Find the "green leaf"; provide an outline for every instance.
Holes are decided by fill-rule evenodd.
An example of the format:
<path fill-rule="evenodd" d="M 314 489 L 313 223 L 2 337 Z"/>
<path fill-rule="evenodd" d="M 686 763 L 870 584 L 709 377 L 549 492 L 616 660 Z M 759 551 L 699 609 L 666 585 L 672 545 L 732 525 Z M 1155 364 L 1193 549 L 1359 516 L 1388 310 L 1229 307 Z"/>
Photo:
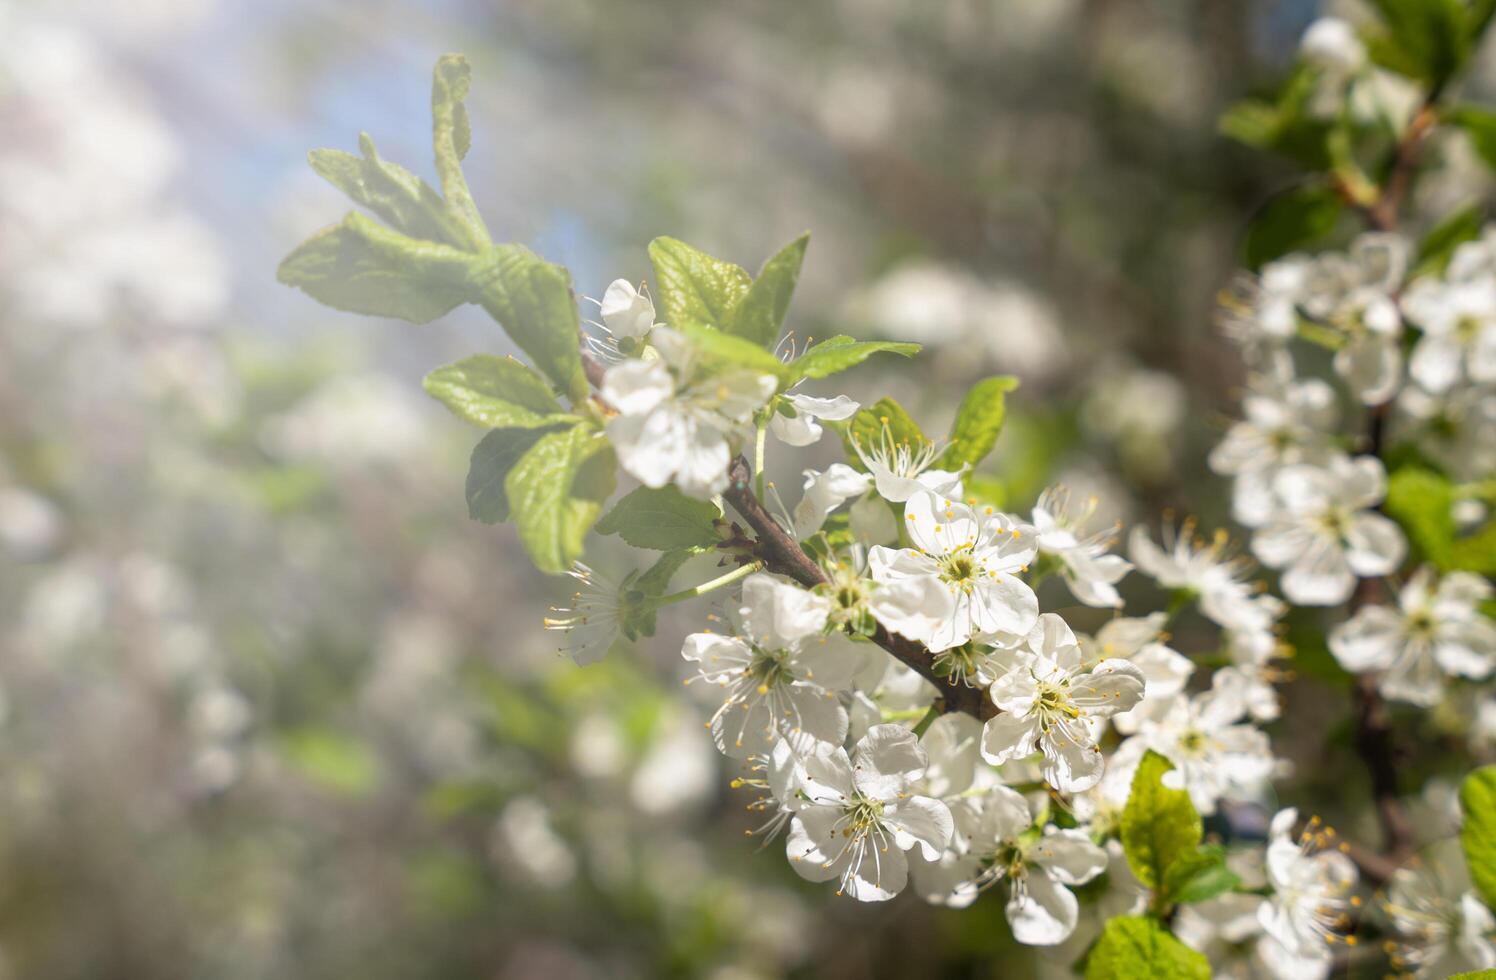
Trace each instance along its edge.
<path fill-rule="evenodd" d="M 688 560 L 704 551 L 697 547 L 664 552 L 657 561 L 646 570 L 625 582 L 625 588 L 638 594 L 641 600 L 657 598 L 665 593 L 673 576 Z M 622 634 L 631 640 L 654 635 L 656 620 L 656 608 L 643 601 L 625 603 L 625 617 L 620 626 Z"/>
<path fill-rule="evenodd" d="M 1421 556 L 1441 569 L 1447 569 L 1452 566 L 1455 525 L 1451 509 L 1452 489 L 1444 478 L 1428 470 L 1412 466 L 1405 466 L 1395 471 L 1389 479 L 1387 498 L 1384 505 L 1385 512 L 1400 524 L 1414 547 Z"/>
<path fill-rule="evenodd" d="M 713 524 L 721 513 L 713 503 L 688 497 L 672 486 L 658 488 L 640 487 L 622 498 L 595 528 L 600 535 L 618 534 L 633 547 L 664 551 L 688 548 L 714 546 L 719 540 Z"/>
<path fill-rule="evenodd" d="M 473 450 L 466 482 L 466 495 L 470 519 L 492 524 L 508 520 L 510 512 L 509 501 L 505 488 L 505 481 L 516 462 L 550 430 L 538 429 L 496 429 L 486 435 Z"/>
<path fill-rule="evenodd" d="M 1464 972 L 1452 975 L 1446 980 L 1496 980 L 1496 969 L 1486 969 L 1472 972 Z"/>
<path fill-rule="evenodd" d="M 393 317 L 421 325 L 442 316 L 471 297 L 472 256 L 450 246 L 410 238 L 382 226 L 360 213 L 349 213 L 341 224 L 327 228 L 305 241 L 282 262 L 277 273 L 280 282 L 301 289 L 323 304 L 348 312 Z"/>
<path fill-rule="evenodd" d="M 490 247 L 480 258 L 480 267 L 475 273 L 478 289 L 477 300 L 546 376 L 577 405 L 587 399 L 589 391 L 579 352 L 580 322 L 570 275 L 564 267 L 547 262 L 522 245 L 508 244 Z"/>
<path fill-rule="evenodd" d="M 745 369 L 753 370 L 782 379 L 786 374 L 786 365 L 772 354 L 748 340 L 695 323 L 689 323 L 676 329 L 690 340 L 693 346 L 707 362 L 718 367 Z"/>
<path fill-rule="evenodd" d="M 899 445 L 906 444 L 916 449 L 930 443 L 917 424 L 899 404 L 891 398 L 886 397 L 855 413 L 842 432 L 848 463 L 856 469 L 867 470 L 857 451 L 858 445 L 865 451 L 873 451 L 886 444 Z"/>
<path fill-rule="evenodd" d="M 1477 201 L 1452 213 L 1426 234 L 1419 245 L 1413 276 L 1438 275 L 1443 273 L 1456 249 L 1462 244 L 1479 238 L 1484 224 L 1484 204 Z"/>
<path fill-rule="evenodd" d="M 692 326 L 724 331 L 731 324 L 738 308 L 749 292 L 751 280 L 747 272 L 737 265 L 717 259 L 676 239 L 662 236 L 653 240 L 648 249 L 655 271 L 664 319 L 669 326 L 682 329 Z"/>
<path fill-rule="evenodd" d="M 1209 962 L 1204 955 L 1184 945 L 1155 920 L 1139 917 L 1116 917 L 1107 922 L 1100 939 L 1087 957 L 1085 980 L 1209 980 L 1211 974 Z"/>
<path fill-rule="evenodd" d="M 816 344 L 789 365 L 789 384 L 804 378 L 820 379 L 844 371 L 861 363 L 876 353 L 885 352 L 910 357 L 918 353 L 921 348 L 919 344 L 881 341 L 859 342 L 848 336 L 838 335 Z"/>
<path fill-rule="evenodd" d="M 578 422 L 578 417 L 563 413 L 547 382 L 527 366 L 511 357 L 480 354 L 434 370 L 425 377 L 423 384 L 426 391 L 442 402 L 459 417 L 487 428 L 535 428 Z"/>
<path fill-rule="evenodd" d="M 1174 903 L 1192 903 L 1208 900 L 1235 889 L 1240 883 L 1240 878 L 1226 866 L 1224 851 L 1217 845 L 1207 845 L 1192 854 L 1183 855 L 1168 869 L 1163 888 L 1166 901 Z"/>
<path fill-rule="evenodd" d="M 1189 858 L 1197 852 L 1203 833 L 1201 820 L 1185 790 L 1170 789 L 1162 784 L 1163 775 L 1173 769 L 1172 764 L 1162 756 L 1150 750 L 1139 764 L 1122 817 L 1120 834 L 1128 864 L 1140 882 L 1151 889 L 1162 890 L 1171 867 L 1182 858 Z"/>
<path fill-rule="evenodd" d="M 491 241 L 485 225 L 472 198 L 460 164 L 469 150 L 471 142 L 471 128 L 464 101 L 470 89 L 471 70 L 464 56 L 457 54 L 445 54 L 439 59 L 433 73 L 432 99 L 433 139 L 437 170 L 450 214 L 463 227 L 469 247 L 476 251 L 487 247 Z"/>
<path fill-rule="evenodd" d="M 779 336 L 799 274 L 810 236 L 806 233 L 794 240 L 765 262 L 731 319 L 722 329 L 751 341 L 767 349 L 772 349 Z"/>
<path fill-rule="evenodd" d="M 1321 86 L 1321 73 L 1309 66 L 1302 66 L 1286 80 L 1276 100 L 1251 99 L 1232 105 L 1217 123 L 1222 134 L 1256 148 L 1274 151 L 1296 161 L 1305 169 L 1316 171 L 1330 170 L 1332 165 L 1329 142 L 1334 126 L 1310 112 L 1311 100 Z"/>
<path fill-rule="evenodd" d="M 1389 481 L 1387 499 L 1383 509 L 1403 527 L 1417 553 L 1443 571 L 1468 571 L 1483 575 L 1496 575 L 1496 521 L 1488 518 L 1484 525 L 1472 533 L 1458 536 L 1452 511 L 1456 498 L 1455 490 L 1444 477 L 1415 465 L 1406 465 L 1395 471 Z"/>
<path fill-rule="evenodd" d="M 1265 263 L 1325 237 L 1333 231 L 1344 206 L 1338 194 L 1326 185 L 1314 184 L 1297 188 L 1273 198 L 1257 214 L 1248 230 L 1244 250 L 1245 263 L 1254 270 Z"/>
<path fill-rule="evenodd" d="M 963 467 L 974 467 L 990 453 L 1002 428 L 1006 416 L 1005 395 L 1018 387 L 1018 380 L 1010 376 L 994 376 L 982 380 L 973 385 L 963 400 L 951 429 L 949 445 L 936 463 L 937 468 L 954 471 Z"/>
<path fill-rule="evenodd" d="M 1477 770 L 1465 779 L 1460 790 L 1460 800 L 1463 817 L 1461 840 L 1471 878 L 1487 906 L 1496 909 L 1496 766 L 1488 766 Z"/>
<path fill-rule="evenodd" d="M 1440 87 L 1462 68 L 1470 52 L 1470 25 L 1464 0 L 1371 0 L 1387 28 L 1386 34 L 1368 38 L 1368 49 L 1374 61 L 1388 69 Z"/>
<path fill-rule="evenodd" d="M 597 518 L 613 484 L 613 457 L 605 435 L 581 424 L 565 430 L 544 434 L 516 463 L 505 478 L 505 491 L 519 536 L 537 568 L 549 574 L 562 574 L 582 552 L 582 540 Z"/>
<path fill-rule="evenodd" d="M 288 733 L 280 741 L 282 751 L 291 766 L 323 788 L 349 796 L 365 795 L 377 788 L 381 775 L 379 760 L 365 745 L 345 735 L 331 730 L 307 728 Z"/>
<path fill-rule="evenodd" d="M 1445 120 L 1449 123 L 1459 127 L 1467 133 L 1475 150 L 1490 168 L 1496 168 L 1496 112 L 1483 106 L 1471 104 L 1463 104 L 1446 111 Z"/>
<path fill-rule="evenodd" d="M 397 231 L 411 237 L 466 248 L 468 244 L 464 229 L 452 218 L 442 197 L 427 183 L 401 166 L 381 159 L 368 133 L 360 133 L 361 157 L 340 150 L 320 149 L 309 153 L 310 164 L 318 174 L 345 193 L 356 203 L 372 211 Z"/>

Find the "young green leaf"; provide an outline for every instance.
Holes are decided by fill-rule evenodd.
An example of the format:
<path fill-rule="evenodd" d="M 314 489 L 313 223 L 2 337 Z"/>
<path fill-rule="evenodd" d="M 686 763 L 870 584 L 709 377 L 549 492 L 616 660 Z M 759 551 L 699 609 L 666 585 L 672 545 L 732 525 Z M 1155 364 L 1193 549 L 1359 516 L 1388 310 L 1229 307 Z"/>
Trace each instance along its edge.
<path fill-rule="evenodd" d="M 1452 213 L 1431 230 L 1419 244 L 1413 276 L 1443 274 L 1454 252 L 1461 244 L 1479 238 L 1484 225 L 1484 203 L 1477 201 Z"/>
<path fill-rule="evenodd" d="M 1204 955 L 1184 945 L 1155 920 L 1130 916 L 1114 918 L 1107 922 L 1100 939 L 1086 958 L 1085 980 L 1209 980 L 1211 974 L 1209 962 Z"/>
<path fill-rule="evenodd" d="M 1464 0 L 1371 0 L 1387 28 L 1387 33 L 1369 38 L 1368 49 L 1373 59 L 1385 68 L 1440 87 L 1462 68 L 1470 52 L 1470 23 Z"/>
<path fill-rule="evenodd" d="M 688 497 L 672 486 L 655 489 L 642 486 L 623 497 L 596 526 L 597 533 L 606 535 L 617 534 L 634 547 L 665 551 L 714 545 L 719 541 L 713 524 L 721 513 L 713 503 Z"/>
<path fill-rule="evenodd" d="M 342 223 L 323 230 L 301 244 L 279 265 L 278 281 L 301 289 L 323 304 L 348 312 L 392 317 L 423 325 L 443 315 L 471 298 L 472 256 L 446 245 L 410 238 L 382 226 L 357 212 L 348 214 Z"/>
<path fill-rule="evenodd" d="M 564 267 L 547 262 L 520 244 L 507 244 L 490 247 L 478 260 L 480 266 L 475 273 L 478 302 L 499 322 L 510 337 L 575 405 L 587 399 L 589 391 L 579 352 L 580 320 L 569 273 Z"/>
<path fill-rule="evenodd" d="M 688 338 L 699 354 L 709 362 L 725 367 L 750 369 L 782 379 L 786 373 L 786 365 L 772 354 L 748 340 L 695 323 L 686 323 L 676 329 Z"/>
<path fill-rule="evenodd" d="M 1203 832 L 1201 819 L 1185 790 L 1168 788 L 1162 784 L 1162 776 L 1173 769 L 1172 763 L 1159 754 L 1149 751 L 1138 766 L 1122 816 L 1120 836 L 1129 866 L 1140 882 L 1150 888 L 1162 891 L 1170 868 L 1181 859 L 1188 859 L 1197 852 Z"/>
<path fill-rule="evenodd" d="M 858 411 L 849 421 L 842 433 L 848 463 L 856 469 L 865 471 L 866 467 L 861 460 L 856 448 L 860 447 L 866 452 L 873 452 L 885 445 L 907 445 L 916 452 L 930 443 L 917 424 L 895 400 L 885 397 L 872 405 Z"/>
<path fill-rule="evenodd" d="M 807 232 L 794 240 L 766 261 L 733 315 L 723 329 L 767 349 L 772 349 L 778 339 L 801 268 L 809 237 Z"/>
<path fill-rule="evenodd" d="M 517 461 L 544 436 L 555 429 L 516 428 L 512 429 L 496 429 L 488 433 L 472 451 L 466 483 L 466 496 L 470 518 L 484 523 L 493 524 L 508 520 L 510 512 L 509 501 L 505 488 L 505 481 Z"/>
<path fill-rule="evenodd" d="M 546 433 L 515 463 L 505 480 L 505 491 L 519 536 L 537 568 L 549 574 L 561 574 L 582 552 L 582 539 L 595 521 L 613 485 L 613 457 L 605 435 L 580 424 L 569 429 Z"/>
<path fill-rule="evenodd" d="M 315 149 L 309 155 L 310 164 L 318 174 L 345 193 L 355 202 L 376 214 L 395 230 L 410 237 L 446 244 L 465 249 L 468 244 L 463 228 L 455 222 L 440 194 L 423 180 L 399 165 L 381 159 L 368 133 L 360 133 L 360 147 L 363 157 L 335 149 Z"/>
<path fill-rule="evenodd" d="M 954 471 L 964 467 L 974 467 L 990 453 L 1002 428 L 1006 414 L 1005 395 L 1018 387 L 1018 380 L 1010 376 L 993 376 L 974 384 L 963 400 L 951 429 L 949 445 L 936 463 L 937 468 Z"/>
<path fill-rule="evenodd" d="M 664 552 L 655 563 L 641 573 L 625 582 L 625 589 L 631 593 L 637 593 L 642 601 L 625 604 L 625 618 L 621 625 L 621 633 L 631 640 L 655 635 L 656 611 L 646 600 L 660 597 L 665 593 L 673 576 L 690 558 L 702 553 L 702 549 L 687 548 Z"/>
<path fill-rule="evenodd" d="M 434 370 L 425 377 L 423 384 L 426 391 L 442 402 L 457 416 L 487 428 L 532 428 L 579 422 L 576 416 L 565 414 L 555 398 L 548 383 L 531 369 L 513 358 L 482 354 Z"/>
<path fill-rule="evenodd" d="M 1248 231 L 1244 247 L 1244 257 L 1247 265 L 1254 270 L 1268 262 L 1329 235 L 1334 229 L 1344 206 L 1342 199 L 1332 188 L 1322 184 L 1313 184 L 1300 187 L 1273 198 L 1255 216 Z"/>
<path fill-rule="evenodd" d="M 1488 766 L 1477 770 L 1467 777 L 1461 787 L 1460 801 L 1463 818 L 1461 840 L 1471 878 L 1483 900 L 1489 907 L 1496 908 L 1496 766 Z"/>
<path fill-rule="evenodd" d="M 486 248 L 492 241 L 469 190 L 460 165 L 471 144 L 471 130 L 465 103 L 471 80 L 471 69 L 463 55 L 447 54 L 440 58 L 433 72 L 432 100 L 433 140 L 437 170 L 450 214 L 463 230 L 469 248 L 475 251 Z"/>
<path fill-rule="evenodd" d="M 661 236 L 650 243 L 648 250 L 654 267 L 664 321 L 677 329 L 696 326 L 717 330 L 727 329 L 750 288 L 751 280 L 747 272 L 737 265 L 717 259 L 676 239 Z"/>
<path fill-rule="evenodd" d="M 1414 547 L 1424 558 L 1442 570 L 1454 568 L 1454 540 L 1456 530 L 1452 512 L 1453 492 L 1447 480 L 1432 471 L 1412 466 L 1404 466 L 1395 471 L 1389 480 L 1387 498 L 1384 506 L 1385 512 L 1400 524 Z"/>
<path fill-rule="evenodd" d="M 789 365 L 789 384 L 804 378 L 820 379 L 844 371 L 861 363 L 876 353 L 886 352 L 908 357 L 917 354 L 921 348 L 919 344 L 881 341 L 859 342 L 848 336 L 838 335 L 816 344 Z"/>
<path fill-rule="evenodd" d="M 1224 851 L 1220 846 L 1207 845 L 1199 848 L 1195 853 L 1182 855 L 1168 869 L 1162 889 L 1166 902 L 1184 904 L 1208 900 L 1234 889 L 1240 884 L 1240 878 L 1226 866 Z"/>

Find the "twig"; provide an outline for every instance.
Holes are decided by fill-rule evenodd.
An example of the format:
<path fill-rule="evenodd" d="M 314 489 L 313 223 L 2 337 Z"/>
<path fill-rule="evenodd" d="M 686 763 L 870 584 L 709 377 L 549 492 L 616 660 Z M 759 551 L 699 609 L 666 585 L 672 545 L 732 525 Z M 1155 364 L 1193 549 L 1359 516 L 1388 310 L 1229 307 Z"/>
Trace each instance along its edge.
<path fill-rule="evenodd" d="M 828 580 L 820 567 L 770 514 L 752 490 L 752 472 L 747 460 L 739 454 L 729 467 L 729 485 L 723 496 L 758 535 L 754 554 L 765 562 L 770 571 L 785 575 L 808 587 L 825 584 Z M 932 683 L 940 693 L 940 712 L 961 711 L 981 720 L 997 714 L 996 706 L 980 690 L 942 676 L 934 670 L 935 657 L 924 645 L 890 632 L 879 626 L 871 638 L 879 646 Z"/>
<path fill-rule="evenodd" d="M 789 577 L 809 588 L 828 583 L 825 573 L 768 511 L 753 490 L 754 473 L 747 460 L 740 453 L 729 465 L 729 485 L 722 496 L 744 519 L 758 537 L 752 544 L 754 556 L 763 562 L 769 571 Z M 968 686 L 941 675 L 934 670 L 935 657 L 924 645 L 889 632 L 879 625 L 870 639 L 896 659 L 917 672 L 937 688 L 939 697 L 934 707 L 942 713 L 961 711 L 982 721 L 998 713 L 996 707 L 981 689 Z M 588 381 L 595 387 L 601 386 L 605 368 L 585 348 L 580 352 Z"/>

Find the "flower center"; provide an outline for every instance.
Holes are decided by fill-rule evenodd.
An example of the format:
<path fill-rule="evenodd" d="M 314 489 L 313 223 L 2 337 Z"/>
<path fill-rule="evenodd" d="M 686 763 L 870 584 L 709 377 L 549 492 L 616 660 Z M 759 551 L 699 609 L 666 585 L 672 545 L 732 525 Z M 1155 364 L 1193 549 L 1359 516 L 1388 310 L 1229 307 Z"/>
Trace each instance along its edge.
<path fill-rule="evenodd" d="M 1038 686 L 1038 691 L 1034 707 L 1034 711 L 1040 719 L 1042 730 L 1047 733 L 1056 722 L 1062 719 L 1078 719 L 1081 711 L 1070 700 L 1067 681 L 1057 684 L 1042 680 Z"/>
<path fill-rule="evenodd" d="M 943 580 L 968 592 L 974 584 L 981 570 L 979 564 L 969 551 L 963 549 L 946 554 L 939 559 Z"/>
<path fill-rule="evenodd" d="M 757 650 L 758 655 L 746 670 L 747 674 L 758 682 L 757 686 L 759 694 L 767 694 L 772 688 L 793 683 L 795 677 L 788 663 L 788 653 L 784 651 L 771 651 Z"/>

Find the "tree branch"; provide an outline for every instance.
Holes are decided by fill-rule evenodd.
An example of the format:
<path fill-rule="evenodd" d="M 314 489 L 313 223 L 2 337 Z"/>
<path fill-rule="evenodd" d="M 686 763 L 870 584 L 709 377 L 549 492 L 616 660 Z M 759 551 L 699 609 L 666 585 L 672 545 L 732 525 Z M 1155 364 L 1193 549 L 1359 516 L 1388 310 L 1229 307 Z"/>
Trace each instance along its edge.
<path fill-rule="evenodd" d="M 745 458 L 739 454 L 729 466 L 729 486 L 723 496 L 756 533 L 755 556 L 764 561 L 770 571 L 785 575 L 808 587 L 826 584 L 828 580 L 822 570 L 767 510 L 753 492 L 751 468 Z M 872 636 L 873 641 L 896 659 L 917 672 L 935 686 L 940 693 L 940 712 L 962 711 L 982 721 L 997 714 L 996 706 L 980 690 L 938 675 L 934 669 L 935 656 L 924 645 L 887 631 L 880 625 Z"/>
<path fill-rule="evenodd" d="M 764 562 L 769 571 L 789 577 L 810 589 L 829 582 L 821 568 L 767 510 L 753 491 L 751 466 L 741 454 L 729 464 L 729 485 L 723 496 L 756 533 L 757 539 L 752 544 L 754 555 Z M 960 710 L 982 721 L 998 713 L 996 707 L 981 689 L 968 686 L 937 674 L 934 669 L 935 657 L 924 645 L 889 632 L 879 625 L 871 638 L 881 648 L 932 683 L 939 692 L 937 707 L 943 713 Z M 596 388 L 601 387 L 606 368 L 583 347 L 581 354 L 583 366 L 589 382 Z"/>

